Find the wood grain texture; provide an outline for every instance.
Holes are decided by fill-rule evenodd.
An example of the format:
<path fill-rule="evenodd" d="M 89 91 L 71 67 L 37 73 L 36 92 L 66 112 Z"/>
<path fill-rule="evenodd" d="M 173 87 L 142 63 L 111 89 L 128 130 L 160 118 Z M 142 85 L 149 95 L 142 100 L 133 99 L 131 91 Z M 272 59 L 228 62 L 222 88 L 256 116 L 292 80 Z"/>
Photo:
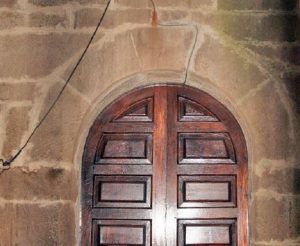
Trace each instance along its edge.
<path fill-rule="evenodd" d="M 221 104 L 206 93 L 188 87 L 170 86 L 156 86 L 138 89 L 120 98 L 106 108 L 97 118 L 90 130 L 86 143 L 83 157 L 82 178 L 82 234 L 81 245 L 146 245 L 160 246 L 207 245 L 248 245 L 247 230 L 248 205 L 247 196 L 247 149 L 241 128 L 230 112 Z"/>

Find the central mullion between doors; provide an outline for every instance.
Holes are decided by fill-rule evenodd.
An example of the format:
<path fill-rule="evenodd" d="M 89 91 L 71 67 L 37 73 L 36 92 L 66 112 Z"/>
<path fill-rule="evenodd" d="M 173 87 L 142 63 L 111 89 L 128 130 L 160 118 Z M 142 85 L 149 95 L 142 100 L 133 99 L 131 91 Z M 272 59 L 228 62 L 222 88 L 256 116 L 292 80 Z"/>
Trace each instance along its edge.
<path fill-rule="evenodd" d="M 177 88 L 171 87 L 168 88 L 167 123 L 167 184 L 167 226 L 166 230 L 167 236 L 167 246 L 173 246 L 177 245 L 177 134 L 176 125 L 178 108 L 177 101 Z"/>
<path fill-rule="evenodd" d="M 152 232 L 153 246 L 166 246 L 166 224 L 167 204 L 166 195 L 167 179 L 166 181 L 167 174 L 166 170 L 167 164 L 167 87 L 156 87 L 154 90 L 154 120 L 153 153 L 153 203 Z"/>

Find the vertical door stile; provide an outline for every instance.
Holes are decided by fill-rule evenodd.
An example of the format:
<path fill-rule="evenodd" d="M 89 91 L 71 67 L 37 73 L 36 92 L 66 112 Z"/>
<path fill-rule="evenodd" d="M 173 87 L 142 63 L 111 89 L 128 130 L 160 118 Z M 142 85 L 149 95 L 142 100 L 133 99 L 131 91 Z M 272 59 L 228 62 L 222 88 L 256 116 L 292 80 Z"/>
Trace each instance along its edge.
<path fill-rule="evenodd" d="M 166 188 L 167 184 L 166 181 L 167 141 L 167 87 L 161 87 L 159 88 L 155 88 L 154 105 L 154 112 L 155 118 L 154 122 L 153 153 L 153 215 L 152 219 L 153 239 L 153 246 L 163 246 L 167 245 L 166 240 L 166 197 Z"/>
<path fill-rule="evenodd" d="M 177 242 L 177 180 L 177 131 L 176 127 L 177 115 L 177 107 L 178 109 L 177 100 L 177 88 L 169 88 L 168 93 L 168 102 L 167 125 L 168 129 L 167 150 L 168 155 L 167 156 L 167 232 L 166 230 L 167 236 L 167 246 L 173 246 L 177 245 L 176 240 Z"/>
<path fill-rule="evenodd" d="M 248 199 L 248 187 L 247 166 L 247 154 L 243 148 L 239 148 L 236 153 L 239 154 L 238 164 L 239 166 L 239 170 L 237 180 L 238 185 L 239 183 L 239 190 L 240 194 L 238 198 L 239 215 L 238 222 L 238 230 L 237 234 L 238 240 L 238 245 L 247 245 L 247 240 L 248 234 L 247 236 L 248 216 L 248 211 L 247 207 Z M 246 146 L 246 143 L 244 137 L 240 135 L 239 137 L 240 145 L 242 146 Z"/>

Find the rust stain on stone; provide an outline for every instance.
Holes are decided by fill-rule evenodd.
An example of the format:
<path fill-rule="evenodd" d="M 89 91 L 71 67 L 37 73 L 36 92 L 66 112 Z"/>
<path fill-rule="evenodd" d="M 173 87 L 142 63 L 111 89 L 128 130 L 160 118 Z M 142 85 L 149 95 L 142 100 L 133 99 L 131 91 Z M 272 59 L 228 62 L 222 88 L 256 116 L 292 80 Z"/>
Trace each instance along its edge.
<path fill-rule="evenodd" d="M 155 26 L 153 27 L 157 26 L 158 22 L 158 19 L 156 10 L 154 9 L 152 13 L 151 22 L 152 26 Z"/>
<path fill-rule="evenodd" d="M 150 0 L 152 4 L 153 7 L 151 19 L 151 23 L 153 27 L 156 27 L 158 23 L 158 17 L 155 5 L 154 0 Z"/>

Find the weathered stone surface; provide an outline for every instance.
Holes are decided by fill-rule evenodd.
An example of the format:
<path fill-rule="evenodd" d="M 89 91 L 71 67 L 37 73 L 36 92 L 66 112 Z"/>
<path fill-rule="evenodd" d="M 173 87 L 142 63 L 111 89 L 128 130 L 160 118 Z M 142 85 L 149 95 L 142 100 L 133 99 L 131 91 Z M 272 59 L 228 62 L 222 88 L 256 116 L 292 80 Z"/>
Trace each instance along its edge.
<path fill-rule="evenodd" d="M 29 2 L 35 5 L 44 6 L 51 6 L 64 4 L 69 2 L 71 0 L 29 0 Z"/>
<path fill-rule="evenodd" d="M 30 158 L 31 161 L 59 161 L 68 163 L 72 163 L 77 142 L 76 142 L 78 134 L 80 134 L 79 129 L 82 119 L 87 109 L 88 105 L 78 94 L 71 93 L 67 87 L 60 99 L 34 136 L 31 141 Z M 44 114 L 58 94 L 62 87 L 62 83 L 57 83 L 52 86 L 48 92 L 45 100 L 43 108 L 40 114 L 40 118 L 44 116 Z"/>
<path fill-rule="evenodd" d="M 294 146 L 291 138 L 290 137 L 292 129 L 291 122 L 289 121 L 289 117 L 284 104 L 273 83 L 270 83 L 256 90 L 240 105 L 240 109 L 244 112 L 247 121 L 251 128 L 252 138 L 254 142 L 252 143 L 255 158 L 254 162 L 260 160 L 260 158 L 275 159 L 281 159 L 288 160 L 288 158 L 292 158 L 296 150 L 296 146 Z"/>
<path fill-rule="evenodd" d="M 9 170 L 5 172 L 1 175 L 0 184 L 0 199 L 13 200 L 70 200 L 75 201 L 77 197 L 78 187 L 78 174 L 73 170 L 68 170 L 53 166 L 55 167 L 43 167 L 39 169 L 33 170 L 28 170 L 20 168 L 14 168 Z"/>
<path fill-rule="evenodd" d="M 74 209 L 73 205 L 67 204 L 62 204 L 58 203 L 53 205 L 45 203 L 41 205 L 31 204 L 7 204 L 0 207 L 1 225 L 0 223 L 1 246 L 16 245 L 44 246 L 63 245 L 75 245 L 75 222 Z"/>
<path fill-rule="evenodd" d="M 10 35 L 0 37 L 0 46 L 1 60 L 6 62 L 0 62 L 0 77 L 13 77 L 18 78 L 24 76 L 36 77 L 45 76 L 52 72 L 56 68 L 60 66 L 86 45 L 91 35 L 83 34 L 59 34 L 53 33 L 48 35 L 38 34 Z"/>
<path fill-rule="evenodd" d="M 81 9 L 75 12 L 75 19 L 74 28 L 91 27 L 96 27 L 102 15 L 104 10 L 102 9 L 88 8 L 84 8 L 86 9 Z"/>
<path fill-rule="evenodd" d="M 256 175 L 254 175 L 253 180 L 254 187 L 253 188 L 254 191 L 260 189 L 267 189 L 273 192 L 277 192 L 283 194 L 289 193 L 290 194 L 300 194 L 300 169 L 296 168 L 292 168 L 278 169 L 272 170 L 272 165 L 265 169 L 265 170 L 260 176 Z M 262 164 L 261 161 L 260 164 Z"/>
<path fill-rule="evenodd" d="M 275 10 L 291 10 L 296 9 L 297 5 L 297 0 L 257 0 L 253 1 L 245 0 L 218 0 L 218 7 L 219 9 L 232 10 L 271 10 L 269 9 Z"/>
<path fill-rule="evenodd" d="M 181 71 L 185 69 L 187 64 L 187 60 L 190 54 L 191 49 L 195 38 L 194 29 L 191 27 L 156 27 L 154 28 L 148 28 L 140 29 L 133 31 L 133 36 L 136 47 L 137 52 L 141 61 L 143 70 L 170 70 Z"/>
<path fill-rule="evenodd" d="M 15 6 L 17 4 L 17 0 L 1 0 L 0 3 L 0 7 L 6 7 L 10 8 Z"/>
<path fill-rule="evenodd" d="M 107 86 L 112 86 L 112 83 L 140 71 L 160 70 L 185 71 L 187 61 L 194 39 L 192 28 L 182 27 L 157 27 L 153 28 L 141 28 L 118 35 L 113 39 L 119 42 L 107 42 L 102 45 L 100 50 L 97 46 L 90 50 L 75 75 L 73 80 L 72 85 L 82 92 L 88 97 L 92 99 L 104 92 Z M 112 72 L 111 67 L 114 68 Z"/>
<path fill-rule="evenodd" d="M 112 10 L 108 11 L 103 21 L 102 26 L 104 28 L 113 28 L 126 23 L 129 24 L 146 24 L 151 23 L 151 19 L 152 11 L 149 9 L 130 9 L 126 10 L 117 10 L 119 11 Z"/>
<path fill-rule="evenodd" d="M 299 200 L 295 197 L 287 197 L 280 200 L 276 200 L 272 198 L 264 197 L 256 197 L 255 200 L 252 213 L 253 218 L 255 218 L 254 224 L 256 224 L 252 228 L 255 240 L 258 241 L 267 241 L 276 240 L 281 241 L 288 238 L 296 238 L 299 234 L 299 229 L 295 227 L 300 224 L 295 224 L 295 220 L 299 220 L 299 211 L 296 206 L 299 206 Z"/>
<path fill-rule="evenodd" d="M 294 14 L 274 14 L 270 15 L 248 14 L 240 14 L 242 15 L 234 14 L 219 14 L 218 17 L 218 22 L 217 26 L 219 30 L 232 37 L 241 40 L 250 40 L 248 39 L 263 41 L 287 41 L 291 42 L 297 40 L 297 16 Z"/>
<path fill-rule="evenodd" d="M 29 2 L 35 5 L 40 6 L 46 7 L 47 6 L 57 6 L 69 3 L 76 2 L 82 4 L 89 4 L 94 3 L 101 4 L 105 4 L 109 1 L 105 0 L 29 0 Z"/>
<path fill-rule="evenodd" d="M 215 12 L 211 12 L 195 11 L 190 14 L 191 17 L 190 17 L 192 21 L 200 25 L 206 25 L 214 27 L 217 25 L 217 14 Z"/>
<path fill-rule="evenodd" d="M 123 24 L 145 24 L 150 23 L 151 13 L 151 9 L 133 9 L 119 10 L 109 9 L 104 18 L 102 23 L 101 28 L 113 28 Z M 74 28 L 96 27 L 99 21 L 103 14 L 104 6 L 101 8 L 84 8 L 79 10 L 75 12 L 75 21 Z"/>
<path fill-rule="evenodd" d="M 45 14 L 41 12 L 36 12 L 29 15 L 29 25 L 33 27 L 67 27 L 70 23 L 70 22 L 66 14 L 66 13 L 60 15 L 58 14 Z"/>
<path fill-rule="evenodd" d="M 286 73 L 283 75 L 283 79 L 288 90 L 290 96 L 293 102 L 296 113 L 297 111 L 298 117 L 299 119 L 300 117 L 300 96 L 299 98 L 300 90 L 300 82 L 299 84 L 300 78 L 300 72 L 289 72 L 291 73 Z M 300 133 L 300 128 L 299 130 L 299 135 Z"/>
<path fill-rule="evenodd" d="M 186 11 L 169 11 L 161 10 L 163 11 L 159 11 L 159 22 L 161 23 L 176 22 L 180 21 L 184 22 L 185 18 L 187 18 L 189 13 Z"/>
<path fill-rule="evenodd" d="M 267 242 L 266 241 L 254 243 L 253 241 L 253 246 L 298 246 L 300 243 L 300 241 L 296 239 L 295 240 L 291 239 L 285 239 L 287 240 L 280 241 L 276 241 L 272 240 Z"/>
<path fill-rule="evenodd" d="M 100 95 L 110 86 L 115 82 L 120 79 L 138 72 L 141 70 L 139 62 L 132 40 L 130 31 L 125 33 L 118 35 L 112 40 L 104 43 L 100 42 L 99 47 L 97 45 L 89 50 L 80 66 L 78 68 L 72 82 L 72 86 L 73 86 L 91 100 Z M 114 41 L 118 39 L 118 43 Z"/>
<path fill-rule="evenodd" d="M 6 140 L 3 147 L 2 154 L 4 156 L 7 158 L 11 155 L 14 150 L 18 150 L 19 149 L 23 139 L 24 133 L 28 130 L 29 118 L 29 114 L 31 107 L 17 107 L 15 108 L 11 108 L 8 113 L 6 124 Z"/>
<path fill-rule="evenodd" d="M 152 7 L 151 1 L 149 0 L 114 0 L 114 4 L 125 7 L 142 8 Z"/>
<path fill-rule="evenodd" d="M 217 40 L 209 36 L 205 35 L 205 39 L 203 44 L 195 55 L 195 63 L 194 72 L 201 76 L 209 79 L 215 83 L 219 87 L 233 98 L 240 98 L 248 93 L 253 88 L 266 79 L 266 76 L 262 74 L 256 66 L 250 63 L 237 54 L 237 52 L 232 49 L 226 47 Z"/>
<path fill-rule="evenodd" d="M 10 83 L 6 83 L 0 84 L 0 101 L 18 101 L 29 100 L 33 101 L 35 96 L 36 84 L 34 83 L 27 82 L 25 83 L 16 83 L 18 84 Z"/>
<path fill-rule="evenodd" d="M 247 48 L 248 48 L 260 55 L 263 56 L 273 59 L 275 59 L 278 61 L 286 63 L 291 63 L 291 64 L 300 66 L 300 44 L 298 43 L 286 43 L 280 44 L 277 43 L 266 45 L 262 43 L 255 44 L 249 43 L 250 44 L 245 44 Z"/>
<path fill-rule="evenodd" d="M 211 7 L 215 5 L 216 1 L 217 0 L 184 0 L 186 1 L 178 0 L 155 0 L 155 2 L 158 7 L 161 6 L 172 6 L 181 7 L 196 8 Z"/>
<path fill-rule="evenodd" d="M 3 11 L 5 12 L 0 12 L 0 20 L 1 18 L 0 26 L 0 30 L 3 29 L 10 29 L 16 27 L 23 26 L 24 24 L 24 17 L 21 13 L 14 11 L 15 12 L 9 11 Z"/>
<path fill-rule="evenodd" d="M 300 244 L 299 236 L 300 238 L 300 201 L 300 197 L 298 196 L 292 198 L 290 203 L 291 205 L 290 216 L 291 220 L 290 224 L 291 228 L 291 237 L 297 239 Z M 298 181 L 299 182 L 299 178 Z M 297 184 L 299 185 L 299 183 Z"/>

